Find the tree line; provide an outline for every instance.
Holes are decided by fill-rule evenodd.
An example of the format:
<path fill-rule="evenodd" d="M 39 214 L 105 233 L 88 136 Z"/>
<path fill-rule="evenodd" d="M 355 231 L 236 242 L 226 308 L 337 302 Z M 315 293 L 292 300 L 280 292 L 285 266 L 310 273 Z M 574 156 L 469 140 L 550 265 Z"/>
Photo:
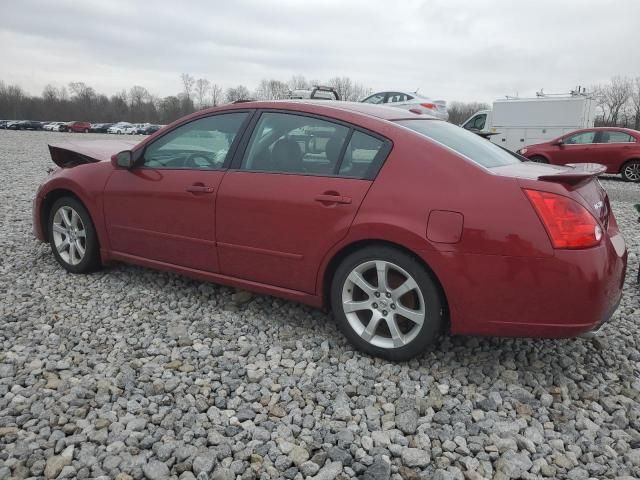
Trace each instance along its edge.
<path fill-rule="evenodd" d="M 336 76 L 325 82 L 307 79 L 302 75 L 294 75 L 287 81 L 263 78 L 253 92 L 243 85 L 226 88 L 205 78 L 196 78 L 186 72 L 180 76 L 182 91 L 174 95 L 162 97 L 152 94 L 144 87 L 137 85 L 110 96 L 98 92 L 83 82 L 73 82 L 61 87 L 46 85 L 41 95 L 30 95 L 18 85 L 6 84 L 0 80 L 0 119 L 25 119 L 47 121 L 66 121 L 115 122 L 125 120 L 136 123 L 145 122 L 166 124 L 194 111 L 240 100 L 254 99 L 261 100 L 287 99 L 292 91 L 309 88 L 321 84 L 335 88 L 343 100 L 358 101 L 372 93 L 371 89 L 345 76 Z M 615 76 L 607 83 L 595 85 L 588 90 L 595 98 L 597 107 L 596 126 L 620 126 L 640 129 L 640 77 L 634 78 Z M 459 125 L 477 111 L 490 108 L 490 104 L 479 102 L 454 102 L 448 102 L 449 122 Z"/>
<path fill-rule="evenodd" d="M 98 92 L 92 87 L 83 82 L 72 82 L 65 86 L 57 87 L 50 84 L 44 87 L 41 95 L 31 95 L 18 85 L 8 84 L 0 80 L 0 119 L 24 119 L 44 121 L 68 121 L 77 120 L 94 122 L 115 122 L 124 120 L 136 123 L 144 122 L 166 124 L 198 110 L 236 101 L 249 99 L 268 100 L 287 99 L 293 90 L 310 88 L 321 83 L 316 80 L 307 80 L 303 75 L 295 75 L 288 82 L 272 79 L 262 79 L 253 92 L 243 85 L 225 88 L 205 78 L 195 78 L 189 74 L 185 73 L 180 76 L 182 91 L 174 95 L 160 97 L 149 92 L 145 87 L 137 85 L 110 96 Z M 332 86 L 344 100 L 357 101 L 370 93 L 371 89 L 360 84 L 347 77 L 336 76 L 321 84 Z"/>

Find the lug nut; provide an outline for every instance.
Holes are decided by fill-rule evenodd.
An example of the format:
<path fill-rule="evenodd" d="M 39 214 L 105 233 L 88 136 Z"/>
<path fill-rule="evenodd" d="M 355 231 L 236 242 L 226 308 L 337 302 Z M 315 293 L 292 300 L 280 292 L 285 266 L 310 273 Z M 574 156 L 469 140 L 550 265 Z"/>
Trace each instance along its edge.
<path fill-rule="evenodd" d="M 372 305 L 374 309 L 377 309 L 378 308 L 378 304 L 377 303 L 373 303 Z"/>
<path fill-rule="evenodd" d="M 380 292 L 377 291 L 374 293 L 375 297 L 380 297 Z"/>
<path fill-rule="evenodd" d="M 388 298 L 392 297 L 391 296 L 391 295 L 388 291 L 386 294 L 387 299 Z"/>
<path fill-rule="evenodd" d="M 383 316 L 386 316 L 388 314 L 387 310 L 383 310 L 382 312 Z"/>
<path fill-rule="evenodd" d="M 392 304 L 390 305 L 391 309 L 395 309 L 396 308 L 395 304 Z"/>

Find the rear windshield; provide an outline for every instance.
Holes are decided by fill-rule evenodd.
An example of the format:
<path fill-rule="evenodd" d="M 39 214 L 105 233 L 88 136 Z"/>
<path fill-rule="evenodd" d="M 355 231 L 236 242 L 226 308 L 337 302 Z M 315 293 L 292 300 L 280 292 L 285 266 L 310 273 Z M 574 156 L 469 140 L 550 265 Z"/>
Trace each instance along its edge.
<path fill-rule="evenodd" d="M 437 120 L 419 120 L 399 120 L 397 123 L 417 132 L 458 152 L 474 162 L 487 168 L 497 167 L 521 162 L 516 156 L 474 133 L 468 131 L 462 128 L 446 122 Z"/>

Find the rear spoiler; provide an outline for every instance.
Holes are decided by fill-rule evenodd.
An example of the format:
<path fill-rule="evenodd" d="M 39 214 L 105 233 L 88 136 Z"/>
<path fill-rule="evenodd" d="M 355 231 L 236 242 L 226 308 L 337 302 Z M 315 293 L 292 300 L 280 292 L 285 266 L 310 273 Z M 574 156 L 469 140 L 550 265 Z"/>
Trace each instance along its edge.
<path fill-rule="evenodd" d="M 566 164 L 565 166 L 571 168 L 552 174 L 539 175 L 538 180 L 565 184 L 575 186 L 577 186 L 588 181 L 592 178 L 606 172 L 606 167 L 600 164 L 594 163 L 584 163 L 580 164 Z"/>

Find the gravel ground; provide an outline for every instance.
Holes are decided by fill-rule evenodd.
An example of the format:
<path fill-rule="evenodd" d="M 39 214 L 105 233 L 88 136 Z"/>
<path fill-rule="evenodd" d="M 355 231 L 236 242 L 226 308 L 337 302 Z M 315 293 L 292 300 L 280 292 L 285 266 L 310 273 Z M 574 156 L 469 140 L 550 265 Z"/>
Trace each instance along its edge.
<path fill-rule="evenodd" d="M 639 289 L 632 281 L 638 267 L 640 229 L 630 201 L 640 201 L 640 187 L 609 179 L 602 182 L 612 192 L 613 206 L 630 248 L 630 270 L 621 307 L 598 339 L 545 340 L 448 337 L 421 357 L 406 364 L 393 364 L 353 352 L 326 313 L 295 304 L 131 266 L 117 265 L 88 276 L 67 275 L 55 262 L 48 247 L 35 241 L 31 233 L 31 198 L 50 164 L 45 143 L 73 134 L 0 131 L 0 163 L 3 173 L 0 227 L 0 477 L 193 479 L 314 478 L 416 479 L 546 478 L 640 478 Z"/>

